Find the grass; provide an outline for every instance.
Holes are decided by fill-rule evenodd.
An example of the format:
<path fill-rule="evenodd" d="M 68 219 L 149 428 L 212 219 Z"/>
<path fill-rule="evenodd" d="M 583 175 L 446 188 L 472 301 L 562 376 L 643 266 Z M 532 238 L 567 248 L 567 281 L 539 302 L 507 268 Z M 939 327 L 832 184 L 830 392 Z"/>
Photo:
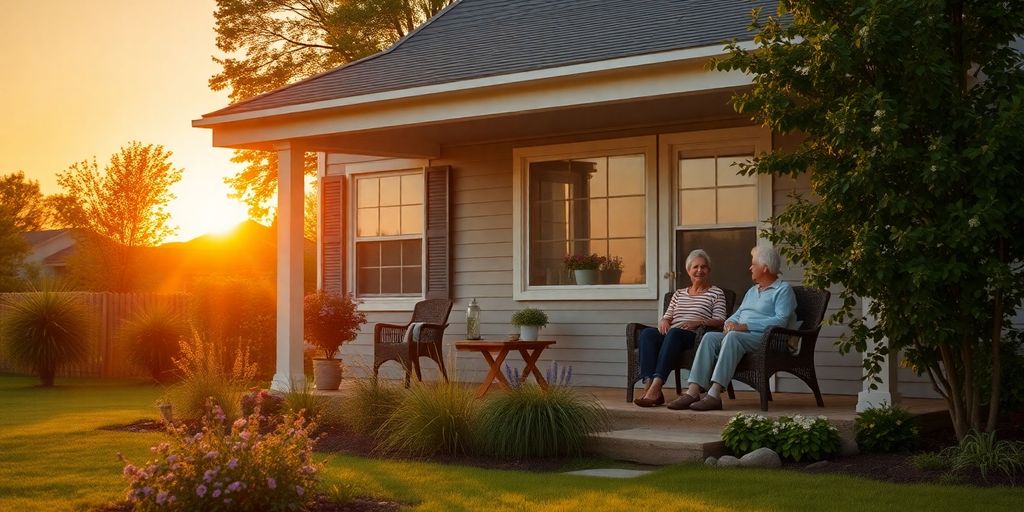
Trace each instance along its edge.
<path fill-rule="evenodd" d="M 412 511 L 468 510 L 509 511 L 518 510 L 567 511 L 585 508 L 589 512 L 628 510 L 661 510 L 669 503 L 672 510 L 751 511 L 812 510 L 860 511 L 867 507 L 878 510 L 926 510 L 930 512 L 974 510 L 1012 510 L 1018 507 L 1022 494 L 1019 489 L 899 485 L 849 477 L 760 470 L 707 468 L 698 464 L 666 467 L 645 478 L 623 480 L 540 473 L 489 470 L 412 461 L 382 460 L 333 455 L 326 456 L 325 485 L 344 487 L 346 494 L 381 497 L 413 504 Z M 36 388 L 34 378 L 2 375 L 0 385 L 0 510 L 79 510 L 119 500 L 125 490 L 116 453 L 120 451 L 132 459 L 146 459 L 148 447 L 160 441 L 164 435 L 100 431 L 99 426 L 157 417 L 153 404 L 162 391 L 158 386 L 122 381 L 60 379 L 55 389 Z"/>

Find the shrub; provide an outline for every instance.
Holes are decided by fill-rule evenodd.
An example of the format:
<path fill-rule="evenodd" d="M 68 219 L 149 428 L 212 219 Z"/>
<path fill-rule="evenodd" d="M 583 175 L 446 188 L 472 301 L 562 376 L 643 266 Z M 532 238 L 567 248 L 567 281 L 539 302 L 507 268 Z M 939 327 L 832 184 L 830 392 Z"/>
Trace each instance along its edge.
<path fill-rule="evenodd" d="M 38 375 L 42 386 L 53 386 L 56 372 L 63 367 L 84 360 L 88 354 L 88 321 L 85 309 L 75 294 L 47 289 L 20 294 L 8 302 L 9 312 L 3 325 L 3 336 L 6 340 L 8 356 L 16 363 L 30 368 Z"/>
<path fill-rule="evenodd" d="M 545 390 L 536 385 L 524 384 L 506 393 L 489 400 L 481 408 L 478 430 L 480 447 L 484 453 L 502 458 L 519 459 L 531 457 L 546 457 L 582 454 L 585 441 L 592 433 L 602 430 L 607 426 L 607 413 L 598 401 L 583 396 L 570 387 L 552 386 Z"/>
<path fill-rule="evenodd" d="M 402 401 L 405 391 L 396 385 L 381 381 L 375 377 L 354 380 L 354 392 L 351 402 L 350 411 L 347 420 L 354 431 L 362 435 L 378 435 L 384 433 L 380 428 L 388 419 Z"/>
<path fill-rule="evenodd" d="M 180 382 L 170 389 L 168 399 L 172 403 L 175 414 L 189 420 L 200 419 L 205 412 L 207 399 L 212 397 L 230 419 L 238 418 L 241 390 L 248 389 L 257 371 L 256 365 L 249 361 L 248 351 L 239 351 L 234 354 L 233 361 L 229 362 L 226 349 L 221 345 L 216 345 L 203 337 L 193 329 L 192 336 L 180 338 L 181 357 L 174 359 L 174 363 L 183 378 Z"/>
<path fill-rule="evenodd" d="M 202 430 L 193 436 L 182 426 L 168 428 L 171 439 L 152 448 L 157 457 L 138 467 L 121 457 L 125 464 L 123 472 L 128 482 L 127 499 L 135 511 L 300 510 L 309 505 L 315 497 L 318 484 L 317 475 L 322 466 L 312 460 L 312 440 L 308 434 L 316 427 L 300 416 L 287 415 L 272 429 L 264 428 L 258 406 L 251 416 L 236 421 L 227 427 L 223 410 L 210 402 L 210 413 L 203 417 Z"/>
<path fill-rule="evenodd" d="M 380 427 L 381 443 L 377 446 L 383 452 L 401 452 L 417 456 L 436 455 L 461 455 L 471 453 L 476 416 L 476 402 L 471 391 L 455 383 L 417 384 L 406 394 L 390 416 Z"/>
<path fill-rule="evenodd" d="M 328 292 L 320 291 L 304 297 L 304 319 L 305 333 L 307 340 L 321 349 L 324 359 L 334 359 L 342 343 L 353 340 L 358 332 L 359 327 L 365 322 L 365 315 L 357 309 L 358 303 L 349 295 L 342 296 Z"/>
<path fill-rule="evenodd" d="M 762 447 L 767 447 L 778 453 L 780 457 L 800 461 L 805 458 L 809 460 L 819 460 L 839 452 L 840 446 L 839 430 L 823 416 L 813 419 L 797 415 L 792 417 L 784 416 L 774 420 L 756 414 L 750 415 L 739 413 L 729 421 L 722 434 L 725 447 L 738 457 Z"/>
<path fill-rule="evenodd" d="M 241 412 L 242 416 L 248 416 L 252 415 L 258 405 L 263 416 L 268 417 L 276 416 L 282 413 L 285 408 L 285 400 L 281 397 L 267 390 L 256 387 L 251 387 L 249 391 L 242 395 L 240 401 Z"/>
<path fill-rule="evenodd" d="M 914 423 L 913 418 L 907 411 L 886 403 L 885 406 L 869 409 L 857 414 L 855 424 L 856 440 L 861 449 L 866 451 L 887 452 L 909 450 L 914 447 L 920 434 L 918 427 Z"/>
<path fill-rule="evenodd" d="M 238 353 L 248 351 L 258 368 L 257 375 L 270 376 L 275 370 L 276 338 L 276 297 L 273 282 L 235 277 L 207 277 L 196 282 L 190 291 L 193 296 L 191 307 L 191 319 L 195 328 L 206 338 L 220 341 L 223 345 L 229 364 Z"/>
<path fill-rule="evenodd" d="M 948 458 L 939 453 L 931 452 L 927 452 L 914 455 L 910 458 L 911 463 L 918 469 L 924 471 L 944 471 L 950 469 L 951 463 Z"/>
<path fill-rule="evenodd" d="M 950 460 L 950 466 L 953 472 L 958 473 L 975 470 L 979 472 L 983 480 L 987 481 L 990 473 L 996 472 L 1001 473 L 1012 480 L 1024 472 L 1024 443 L 1001 440 L 997 440 L 995 432 L 981 433 L 972 431 L 962 439 L 959 446 L 948 448 L 941 454 Z"/>
<path fill-rule="evenodd" d="M 187 329 L 179 316 L 163 308 L 145 309 L 123 325 L 118 336 L 124 341 L 132 360 L 141 367 L 146 369 L 155 381 L 164 382 L 171 377 L 173 366 L 173 358 L 179 356 L 179 339 L 187 334 Z"/>
<path fill-rule="evenodd" d="M 543 327 L 548 324 L 548 316 L 541 310 L 533 308 L 525 308 L 514 313 L 511 318 L 511 323 L 516 326 L 536 326 Z"/>
<path fill-rule="evenodd" d="M 293 386 L 289 391 L 284 394 L 283 402 L 288 411 L 294 414 L 303 414 L 309 419 L 318 421 L 322 418 L 326 405 L 326 398 L 320 395 L 315 394 L 313 384 L 307 381 L 303 386 Z"/>

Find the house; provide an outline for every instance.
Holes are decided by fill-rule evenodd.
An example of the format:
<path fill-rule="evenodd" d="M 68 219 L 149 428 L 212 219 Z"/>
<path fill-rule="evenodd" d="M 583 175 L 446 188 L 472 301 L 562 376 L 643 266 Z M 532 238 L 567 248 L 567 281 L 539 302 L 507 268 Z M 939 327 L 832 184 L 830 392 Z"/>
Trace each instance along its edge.
<path fill-rule="evenodd" d="M 212 130 L 214 146 L 274 150 L 279 155 L 279 264 L 278 387 L 301 375 L 301 279 L 302 153 L 318 152 L 322 196 L 319 281 L 325 289 L 355 293 L 370 321 L 355 344 L 342 349 L 347 357 L 369 361 L 373 322 L 406 320 L 414 303 L 425 297 L 450 297 L 455 303 L 447 340 L 464 336 L 464 309 L 473 297 L 481 304 L 484 338 L 505 338 L 513 311 L 529 305 L 547 310 L 552 322 L 543 333 L 559 341 L 543 358 L 573 366 L 576 385 L 621 387 L 626 371 L 622 326 L 631 321 L 653 321 L 659 313 L 659 297 L 684 282 L 683 259 L 692 248 L 705 248 L 714 259 L 714 282 L 742 293 L 749 286 L 748 251 L 761 237 L 762 221 L 788 204 L 790 194 L 808 190 L 808 179 L 737 176 L 733 163 L 764 151 L 785 149 L 796 141 L 773 133 L 732 110 L 728 98 L 751 83 L 747 75 L 707 70 L 707 60 L 723 53 L 723 42 L 736 38 L 752 49 L 747 27 L 754 7 L 775 8 L 772 0 L 639 0 L 628 2 L 593 0 L 460 0 L 384 52 L 203 116 L 192 125 Z M 931 396 L 929 383 L 890 366 L 878 391 L 864 390 L 859 354 L 840 355 L 831 345 L 846 327 L 825 327 L 816 360 L 823 393 L 861 394 L 861 406 L 891 398 L 897 381 L 906 396 Z M 622 258 L 622 275 L 590 286 L 577 285 L 562 266 L 564 255 L 594 253 Z M 458 379 L 469 381 L 483 377 L 484 362 L 458 355 Z M 783 374 L 773 383 L 778 391 L 806 392 L 804 384 Z M 787 268 L 784 278 L 799 282 L 802 269 Z"/>
<path fill-rule="evenodd" d="M 23 237 L 29 246 L 30 250 L 24 261 L 25 265 L 38 269 L 42 276 L 53 277 L 60 277 L 65 275 L 67 271 L 67 260 L 74 250 L 76 243 L 73 231 L 69 229 L 59 229 L 55 230 L 48 230 L 28 232 L 23 233 Z"/>

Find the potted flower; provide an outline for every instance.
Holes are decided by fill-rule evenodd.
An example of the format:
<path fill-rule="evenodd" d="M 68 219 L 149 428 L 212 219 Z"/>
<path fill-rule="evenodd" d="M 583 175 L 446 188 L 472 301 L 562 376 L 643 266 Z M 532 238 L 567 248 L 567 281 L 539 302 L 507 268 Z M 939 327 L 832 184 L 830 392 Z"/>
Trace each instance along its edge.
<path fill-rule="evenodd" d="M 597 272 L 606 258 L 597 254 L 583 255 L 577 255 L 567 255 L 564 259 L 564 263 L 567 270 L 573 271 L 577 285 L 591 285 L 596 283 Z"/>
<path fill-rule="evenodd" d="M 520 331 L 519 341 L 536 341 L 538 337 L 539 329 L 547 325 L 548 321 L 548 316 L 543 311 L 533 308 L 525 308 L 513 314 L 511 320 L 512 324 L 519 327 Z"/>
<path fill-rule="evenodd" d="M 335 358 L 341 345 L 354 339 L 360 326 L 365 322 L 365 315 L 357 309 L 357 302 L 347 295 L 343 296 L 325 291 L 319 291 L 304 298 L 304 319 L 305 339 L 320 350 L 323 358 L 314 358 L 314 380 L 317 390 L 336 390 L 340 385 L 342 374 L 341 360 Z"/>
<path fill-rule="evenodd" d="M 619 284 L 623 269 L 623 259 L 619 256 L 612 256 L 604 259 L 600 266 L 600 272 L 601 282 L 604 284 Z"/>

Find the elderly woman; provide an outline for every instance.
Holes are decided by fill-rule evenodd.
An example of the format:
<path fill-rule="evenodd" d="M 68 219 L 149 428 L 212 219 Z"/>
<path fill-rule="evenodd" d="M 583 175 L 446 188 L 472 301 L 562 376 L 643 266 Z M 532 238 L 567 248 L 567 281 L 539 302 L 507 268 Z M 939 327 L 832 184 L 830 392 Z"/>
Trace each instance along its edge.
<path fill-rule="evenodd" d="M 754 284 L 745 295 L 740 306 L 724 323 L 723 332 L 710 332 L 705 334 L 696 353 L 690 374 L 688 389 L 684 394 L 669 404 L 670 409 L 688 409 L 702 411 L 722 409 L 721 393 L 729 383 L 741 358 L 760 347 L 763 332 L 773 326 L 788 326 L 794 322 L 796 303 L 795 294 L 791 286 L 780 278 L 781 257 L 775 248 L 764 245 L 760 245 L 752 249 L 750 271 Z M 700 399 L 701 389 L 707 390 L 705 397 Z"/>
<path fill-rule="evenodd" d="M 719 287 L 710 285 L 710 259 L 705 251 L 698 249 L 689 253 L 684 265 L 691 282 L 689 287 L 676 290 L 657 328 L 647 328 L 641 332 L 638 343 L 640 371 L 647 385 L 643 395 L 633 401 L 639 407 L 651 407 L 665 404 L 662 388 L 670 372 L 674 370 L 682 352 L 693 347 L 697 329 L 703 326 L 720 329 L 726 316 L 726 301 L 724 292 Z"/>

